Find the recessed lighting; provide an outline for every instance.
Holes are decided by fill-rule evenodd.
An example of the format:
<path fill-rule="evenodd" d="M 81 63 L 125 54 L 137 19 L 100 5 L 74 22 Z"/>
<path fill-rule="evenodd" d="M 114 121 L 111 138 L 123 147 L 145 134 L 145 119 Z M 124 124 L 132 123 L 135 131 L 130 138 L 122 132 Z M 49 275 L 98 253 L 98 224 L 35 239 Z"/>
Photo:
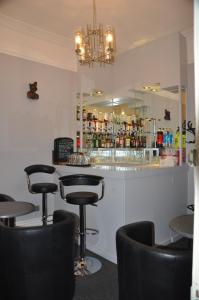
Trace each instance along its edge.
<path fill-rule="evenodd" d="M 96 90 L 98 89 L 94 90 L 94 93 L 99 96 L 102 95 L 103 95 L 104 92 L 101 90 Z"/>
<path fill-rule="evenodd" d="M 147 85 L 143 86 L 143 89 L 151 92 L 158 92 L 160 89 L 160 83 L 153 83 L 155 84 Z"/>

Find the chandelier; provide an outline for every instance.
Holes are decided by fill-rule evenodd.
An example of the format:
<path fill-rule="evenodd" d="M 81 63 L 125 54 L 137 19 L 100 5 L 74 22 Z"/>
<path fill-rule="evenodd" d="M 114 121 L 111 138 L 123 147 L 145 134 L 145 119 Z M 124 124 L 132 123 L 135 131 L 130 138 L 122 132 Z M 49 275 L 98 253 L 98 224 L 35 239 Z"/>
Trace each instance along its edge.
<path fill-rule="evenodd" d="M 93 25 L 88 25 L 87 23 L 86 29 L 81 29 L 75 33 L 75 51 L 80 65 L 86 65 L 93 66 L 94 63 L 99 63 L 101 67 L 106 64 L 113 64 L 115 58 L 116 50 L 115 36 L 114 29 L 110 26 L 108 26 L 104 29 L 102 24 L 97 25 L 96 9 L 95 0 L 93 0 Z"/>

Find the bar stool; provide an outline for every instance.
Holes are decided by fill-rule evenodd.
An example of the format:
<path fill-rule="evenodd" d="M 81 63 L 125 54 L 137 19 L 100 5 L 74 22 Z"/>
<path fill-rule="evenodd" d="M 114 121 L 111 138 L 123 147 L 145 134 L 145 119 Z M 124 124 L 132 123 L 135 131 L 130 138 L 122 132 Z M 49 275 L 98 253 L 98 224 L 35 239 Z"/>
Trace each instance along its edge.
<path fill-rule="evenodd" d="M 0 219 L 1 222 L 5 225 L 11 227 L 15 227 L 15 218 L 3 218 L 5 219 Z M 5 194 L 0 194 L 0 202 L 15 201 L 13 198 Z"/>
<path fill-rule="evenodd" d="M 32 165 L 25 168 L 24 170 L 26 173 L 27 177 L 28 189 L 30 193 L 37 194 L 42 194 L 42 222 L 44 226 L 47 225 L 47 216 L 48 218 L 47 209 L 47 194 L 56 192 L 58 188 L 57 184 L 53 183 L 45 182 L 39 183 L 35 183 L 31 184 L 30 178 L 30 174 L 31 175 L 35 173 L 45 173 L 52 174 L 54 173 L 56 169 L 52 166 L 39 164 L 35 164 L 37 165 Z"/>
<path fill-rule="evenodd" d="M 96 203 L 103 198 L 104 194 L 104 178 L 100 176 L 91 175 L 83 174 L 75 174 L 73 175 L 63 176 L 59 178 L 60 182 L 60 192 L 62 199 L 66 200 L 66 202 L 75 205 L 79 205 L 79 212 L 80 224 L 79 228 L 80 242 L 80 252 L 79 259 L 76 263 L 75 268 L 75 275 L 79 275 L 82 276 L 95 273 L 97 271 L 101 268 L 101 262 L 98 260 L 92 257 L 85 256 L 86 246 L 86 205 L 90 205 L 97 206 Z M 99 185 L 100 183 L 102 187 L 100 198 L 97 193 L 88 191 L 80 191 L 68 193 L 64 194 L 64 186 L 75 186 L 82 185 L 91 186 L 95 186 Z"/>

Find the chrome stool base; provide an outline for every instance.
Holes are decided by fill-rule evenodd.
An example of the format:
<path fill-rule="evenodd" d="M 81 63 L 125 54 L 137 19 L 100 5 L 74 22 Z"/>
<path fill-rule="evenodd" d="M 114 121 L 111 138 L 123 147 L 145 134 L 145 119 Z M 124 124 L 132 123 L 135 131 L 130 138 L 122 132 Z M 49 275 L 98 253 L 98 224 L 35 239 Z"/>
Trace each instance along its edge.
<path fill-rule="evenodd" d="M 77 262 L 76 260 L 75 265 L 74 272 L 75 276 L 84 276 L 93 274 L 100 270 L 102 265 L 100 261 L 93 257 L 87 256 L 83 259 L 80 258 Z"/>

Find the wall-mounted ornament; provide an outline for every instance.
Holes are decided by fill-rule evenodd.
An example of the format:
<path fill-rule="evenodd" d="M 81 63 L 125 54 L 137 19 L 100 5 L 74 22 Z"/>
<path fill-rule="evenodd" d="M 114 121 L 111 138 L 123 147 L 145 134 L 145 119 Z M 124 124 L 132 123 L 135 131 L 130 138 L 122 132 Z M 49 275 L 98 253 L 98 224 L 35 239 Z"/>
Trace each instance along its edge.
<path fill-rule="evenodd" d="M 36 93 L 37 89 L 37 82 L 33 82 L 35 83 L 29 83 L 29 85 L 30 91 L 27 92 L 27 96 L 29 99 L 38 100 L 39 98 L 39 94 Z"/>
<path fill-rule="evenodd" d="M 170 110 L 169 112 L 166 108 L 165 111 L 164 120 L 171 120 L 170 114 Z"/>

